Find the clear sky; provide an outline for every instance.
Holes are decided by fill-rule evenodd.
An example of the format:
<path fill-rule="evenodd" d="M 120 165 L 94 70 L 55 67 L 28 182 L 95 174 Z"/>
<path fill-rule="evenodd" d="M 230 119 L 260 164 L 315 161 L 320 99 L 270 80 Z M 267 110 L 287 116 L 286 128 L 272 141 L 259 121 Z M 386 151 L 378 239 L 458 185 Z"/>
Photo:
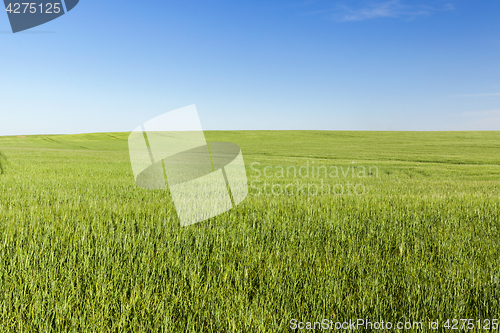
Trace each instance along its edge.
<path fill-rule="evenodd" d="M 58 19 L 25 32 L 12 34 L 6 13 L 0 15 L 0 135 L 130 131 L 140 124 L 162 113 L 196 103 L 204 129 L 455 130 L 500 129 L 500 0 L 357 1 L 311 0 L 284 1 L 280 0 L 144 1 L 117 0 L 95 1 L 82 0 L 72 11 Z"/>

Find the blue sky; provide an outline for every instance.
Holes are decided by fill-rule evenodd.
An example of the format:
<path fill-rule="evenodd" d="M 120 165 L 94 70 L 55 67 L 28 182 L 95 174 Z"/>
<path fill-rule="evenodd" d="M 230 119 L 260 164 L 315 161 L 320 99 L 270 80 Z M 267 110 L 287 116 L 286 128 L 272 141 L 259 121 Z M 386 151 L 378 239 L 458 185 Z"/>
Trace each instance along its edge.
<path fill-rule="evenodd" d="M 324 0 L 294 1 L 228 1 L 92 1 L 82 0 L 75 9 L 58 19 L 25 32 L 11 34 L 6 12 L 0 15 L 0 135 L 75 133 L 115 131 L 129 131 L 145 121 L 165 112 L 196 103 L 204 129 L 318 129 L 349 130 L 451 130 L 500 129 L 500 2 L 496 0 L 466 1 L 442 0 L 422 1 L 328 1 Z"/>

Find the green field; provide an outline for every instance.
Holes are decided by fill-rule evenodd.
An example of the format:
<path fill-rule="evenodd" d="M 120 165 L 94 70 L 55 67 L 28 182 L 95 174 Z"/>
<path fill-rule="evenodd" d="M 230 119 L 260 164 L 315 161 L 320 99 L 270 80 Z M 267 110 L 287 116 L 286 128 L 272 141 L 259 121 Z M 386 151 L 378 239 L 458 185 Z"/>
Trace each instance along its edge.
<path fill-rule="evenodd" d="M 297 131 L 207 131 L 207 141 L 232 141 L 242 148 L 251 192 L 242 204 L 224 215 L 181 229 L 169 191 L 136 188 L 128 157 L 127 133 L 10 137 L 0 137 L 0 149 L 7 159 L 0 177 L 0 332 L 289 332 L 291 319 L 308 323 L 325 319 L 342 322 L 360 318 L 373 321 L 414 322 L 453 318 L 500 319 L 500 132 L 363 132 Z M 330 174 L 301 177 L 279 171 L 323 166 Z M 305 190 L 279 194 L 287 184 L 306 184 Z M 320 182 L 338 190 L 329 194 L 314 191 Z M 266 196 L 262 182 L 271 184 Z M 356 193 L 345 190 L 356 185 Z"/>

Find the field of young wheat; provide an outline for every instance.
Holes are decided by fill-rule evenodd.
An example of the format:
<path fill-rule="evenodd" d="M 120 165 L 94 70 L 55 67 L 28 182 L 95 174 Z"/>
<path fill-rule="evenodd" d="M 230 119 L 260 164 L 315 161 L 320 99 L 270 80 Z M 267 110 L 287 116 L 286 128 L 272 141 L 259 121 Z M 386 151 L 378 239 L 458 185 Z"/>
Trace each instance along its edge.
<path fill-rule="evenodd" d="M 247 170 L 249 194 L 239 206 L 219 216 L 181 229 L 169 190 L 144 190 L 135 185 L 128 154 L 127 133 L 10 137 L 0 137 L 1 164 L 4 171 L 0 178 L 0 332 L 290 332 L 293 320 L 299 322 L 363 320 L 401 322 L 444 320 L 453 318 L 500 319 L 500 132 L 355 132 L 301 131 L 207 131 L 206 140 L 234 142 L 241 147 Z"/>

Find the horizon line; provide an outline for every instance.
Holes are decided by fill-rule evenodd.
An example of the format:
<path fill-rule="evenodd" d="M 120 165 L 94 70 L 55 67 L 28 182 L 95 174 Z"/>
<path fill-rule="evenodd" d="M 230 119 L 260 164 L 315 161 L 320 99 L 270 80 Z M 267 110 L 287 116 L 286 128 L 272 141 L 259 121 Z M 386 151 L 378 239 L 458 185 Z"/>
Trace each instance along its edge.
<path fill-rule="evenodd" d="M 500 131 L 500 129 L 490 129 L 458 130 L 378 130 L 372 129 L 368 130 L 360 129 L 235 129 L 237 130 L 231 129 L 232 130 L 224 129 L 210 129 L 206 130 L 203 130 L 203 132 L 217 131 L 222 132 L 222 131 L 227 132 L 253 131 L 257 132 L 286 131 L 296 131 L 306 132 L 321 131 L 328 132 L 326 131 L 335 132 L 489 132 Z M 97 134 L 122 133 L 130 133 L 134 131 L 110 131 L 108 132 L 86 132 L 72 133 L 28 134 L 12 134 L 0 135 L 0 137 L 17 137 L 40 136 L 74 135 Z"/>

